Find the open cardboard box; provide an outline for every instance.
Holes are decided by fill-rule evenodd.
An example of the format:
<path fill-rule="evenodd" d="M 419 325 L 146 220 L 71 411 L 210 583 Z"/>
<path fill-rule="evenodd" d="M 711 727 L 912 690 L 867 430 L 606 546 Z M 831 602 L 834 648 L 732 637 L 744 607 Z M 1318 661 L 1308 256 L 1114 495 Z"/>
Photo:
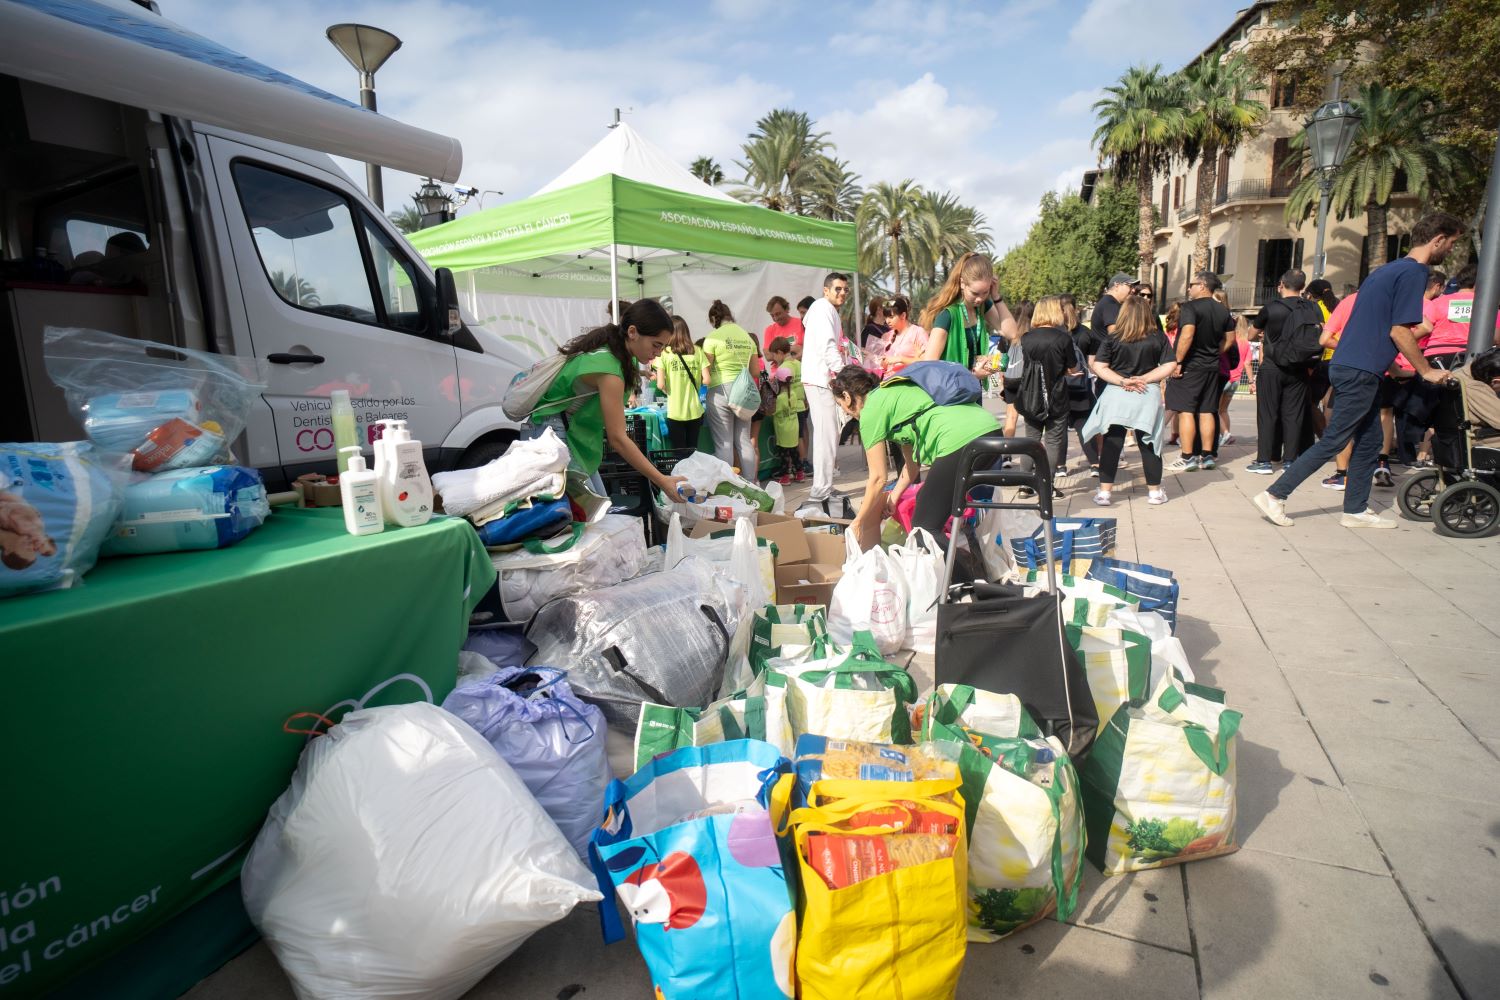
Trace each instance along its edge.
<path fill-rule="evenodd" d="M 842 566 L 846 556 L 844 539 L 825 533 L 807 532 L 803 522 L 795 517 L 762 513 L 757 517 L 756 533 L 776 546 L 777 603 L 830 604 L 834 586 L 842 576 Z"/>

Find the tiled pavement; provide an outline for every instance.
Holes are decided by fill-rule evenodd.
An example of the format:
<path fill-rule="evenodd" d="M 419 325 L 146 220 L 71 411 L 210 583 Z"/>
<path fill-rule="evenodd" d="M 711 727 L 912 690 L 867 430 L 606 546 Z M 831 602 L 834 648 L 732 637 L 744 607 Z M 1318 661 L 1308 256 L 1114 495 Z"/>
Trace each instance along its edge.
<path fill-rule="evenodd" d="M 1280 530 L 1258 517 L 1248 500 L 1270 480 L 1244 472 L 1251 448 L 1242 444 L 1225 449 L 1226 468 L 1167 477 L 1171 503 L 1150 508 L 1139 481 L 1117 491 L 1118 555 L 1172 569 L 1182 583 L 1179 633 L 1200 678 L 1228 690 L 1230 705 L 1245 711 L 1238 766 L 1241 851 L 1227 857 L 1106 880 L 1089 868 L 1081 906 L 1070 927 L 1047 921 L 1000 943 L 970 947 L 959 996 L 1016 999 L 1085 996 L 1148 1000 L 1315 997 L 1432 998 L 1500 996 L 1500 613 L 1500 539 L 1461 541 L 1438 537 L 1428 525 L 1404 521 L 1396 531 L 1355 531 L 1337 525 L 1340 496 L 1310 481 L 1287 505 L 1296 527 Z M 652 988 L 632 945 L 601 946 L 591 907 L 540 933 L 475 988 L 470 997 L 521 1000 L 650 998 Z M 194 1000 L 270 1000 L 293 995 L 268 950 L 260 943 L 188 994 Z M 1091 506 L 1092 480 L 1080 476 L 1068 488 L 1067 513 L 1102 513 Z M 842 484 L 856 489 L 863 467 L 855 450 L 844 449 Z M 1253 429 L 1253 410 L 1242 403 L 1233 412 L 1245 429 Z M 1393 506 L 1392 490 L 1375 490 L 1376 507 Z"/>

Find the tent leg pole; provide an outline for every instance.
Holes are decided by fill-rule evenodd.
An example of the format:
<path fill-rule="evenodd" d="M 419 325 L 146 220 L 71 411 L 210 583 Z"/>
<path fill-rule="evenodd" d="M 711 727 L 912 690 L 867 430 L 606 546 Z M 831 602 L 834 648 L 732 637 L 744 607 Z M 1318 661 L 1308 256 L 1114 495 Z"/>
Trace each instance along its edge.
<path fill-rule="evenodd" d="M 855 332 L 852 338 L 857 350 L 862 350 L 863 346 L 860 341 L 862 333 L 862 316 L 860 279 L 857 269 L 852 276 L 853 308 L 851 327 Z"/>
<path fill-rule="evenodd" d="M 614 321 L 617 325 L 621 319 L 619 311 L 619 284 L 617 246 L 612 244 L 610 248 L 610 283 L 611 297 L 610 310 Z"/>

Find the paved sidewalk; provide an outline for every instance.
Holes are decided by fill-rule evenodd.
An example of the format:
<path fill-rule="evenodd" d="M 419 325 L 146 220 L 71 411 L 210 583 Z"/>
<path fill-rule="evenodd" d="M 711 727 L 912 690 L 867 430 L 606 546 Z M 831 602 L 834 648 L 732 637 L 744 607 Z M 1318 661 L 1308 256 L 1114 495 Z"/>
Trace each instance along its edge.
<path fill-rule="evenodd" d="M 1350 530 L 1337 525 L 1341 496 L 1310 481 L 1287 504 L 1296 527 L 1279 529 L 1262 520 L 1248 500 L 1271 480 L 1245 472 L 1254 444 L 1227 447 L 1221 470 L 1167 476 L 1168 505 L 1148 507 L 1142 482 L 1117 487 L 1117 504 L 1107 512 L 1092 507 L 1093 479 L 1065 480 L 1065 512 L 1108 514 L 1119 519 L 1118 555 L 1172 569 L 1182 584 L 1179 632 L 1200 680 L 1226 688 L 1230 705 L 1245 712 L 1238 762 L 1241 851 L 1226 857 L 1104 880 L 1086 863 L 1086 887 L 1072 927 L 1047 921 L 999 943 L 970 946 L 959 996 L 965 998 L 1137 997 L 1146 1000 L 1330 997 L 1433 998 L 1500 997 L 1500 687 L 1499 538 L 1467 543 L 1436 535 L 1429 525 L 1403 521 L 1396 531 Z M 593 908 L 537 935 L 468 995 L 489 1000 L 647 1000 L 652 991 L 633 944 L 601 947 Z M 188 994 L 194 1000 L 271 1000 L 294 995 L 266 947 L 260 943 Z M 856 449 L 844 449 L 842 485 L 855 487 L 864 474 Z M 1238 427 L 1254 432 L 1253 407 L 1240 402 L 1233 412 Z M 1394 506 L 1393 490 L 1375 489 L 1374 506 Z M 1127 473 L 1140 470 L 1132 445 Z"/>

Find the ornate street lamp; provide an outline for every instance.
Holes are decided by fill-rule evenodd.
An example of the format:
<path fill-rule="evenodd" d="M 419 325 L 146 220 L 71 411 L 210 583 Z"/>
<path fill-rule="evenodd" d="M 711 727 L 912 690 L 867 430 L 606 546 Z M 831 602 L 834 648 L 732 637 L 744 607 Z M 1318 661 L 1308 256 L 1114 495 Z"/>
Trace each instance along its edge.
<path fill-rule="evenodd" d="M 1361 113 L 1350 103 L 1340 100 L 1332 100 L 1320 106 L 1306 123 L 1305 127 L 1314 167 L 1319 174 L 1320 202 L 1318 216 L 1313 278 L 1323 278 L 1326 268 L 1326 255 L 1324 249 L 1327 220 L 1330 206 L 1333 177 L 1346 158 L 1362 119 Z"/>
<path fill-rule="evenodd" d="M 374 78 L 375 73 L 403 43 L 397 36 L 382 29 L 355 23 L 334 24 L 326 29 L 326 36 L 333 45 L 360 74 L 360 101 L 362 106 L 372 112 L 377 111 Z M 367 162 L 367 194 L 377 207 L 384 211 L 382 182 L 380 168 L 377 164 Z"/>
<path fill-rule="evenodd" d="M 424 229 L 450 221 L 454 218 L 452 198 L 438 186 L 432 178 L 425 178 L 423 184 L 412 197 L 421 213 L 420 228 Z"/>

